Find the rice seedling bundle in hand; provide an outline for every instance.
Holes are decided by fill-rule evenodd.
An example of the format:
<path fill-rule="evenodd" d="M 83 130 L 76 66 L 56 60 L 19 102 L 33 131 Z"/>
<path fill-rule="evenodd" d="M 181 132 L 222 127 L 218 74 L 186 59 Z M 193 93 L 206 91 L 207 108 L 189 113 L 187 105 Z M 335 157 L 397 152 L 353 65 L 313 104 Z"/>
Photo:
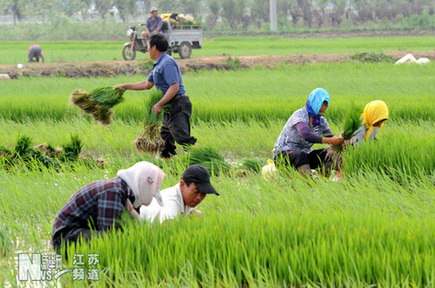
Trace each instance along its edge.
<path fill-rule="evenodd" d="M 125 90 L 119 88 L 109 87 L 101 87 L 93 90 L 88 93 L 84 90 L 78 89 L 74 90 L 71 95 L 71 102 L 77 106 L 81 109 L 86 113 L 93 116 L 96 121 L 101 123 L 105 125 L 111 124 L 113 112 L 111 108 L 120 103 L 124 101 L 123 95 Z"/>
<path fill-rule="evenodd" d="M 169 109 L 170 109 L 170 105 L 164 105 L 161 113 L 156 116 L 154 111 L 151 110 L 153 106 L 161 100 L 164 94 L 158 89 L 152 89 L 146 99 L 145 106 L 145 110 L 144 127 L 141 133 L 133 143 L 136 149 L 140 152 L 146 152 L 152 155 L 154 155 L 162 150 L 164 146 L 164 141 L 160 135 L 160 129 L 163 116 L 163 113 Z"/>
<path fill-rule="evenodd" d="M 356 131 L 360 128 L 362 124 L 362 120 L 360 118 L 360 110 L 356 107 L 352 107 L 349 111 L 344 124 L 344 129 L 341 135 L 345 141 L 349 140 L 355 135 Z M 327 151 L 326 160 L 331 162 L 339 169 L 343 166 L 342 158 L 342 154 L 345 148 L 345 143 L 344 143 L 337 145 L 328 145 Z"/>

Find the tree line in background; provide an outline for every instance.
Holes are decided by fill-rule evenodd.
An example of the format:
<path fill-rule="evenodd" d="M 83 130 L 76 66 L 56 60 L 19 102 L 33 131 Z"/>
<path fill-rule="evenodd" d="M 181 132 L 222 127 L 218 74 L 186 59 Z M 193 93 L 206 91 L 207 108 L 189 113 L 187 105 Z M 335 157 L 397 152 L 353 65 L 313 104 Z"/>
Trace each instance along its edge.
<path fill-rule="evenodd" d="M 259 0 L 142 0 L 6 0 L 0 0 L 1 14 L 13 15 L 14 23 L 18 23 L 31 16 L 39 22 L 48 22 L 59 15 L 86 21 L 90 19 L 111 17 L 115 16 L 123 22 L 128 22 L 138 18 L 138 14 L 148 18 L 148 12 L 152 4 L 159 8 L 160 13 L 171 12 L 176 13 L 191 14 L 203 24 L 205 30 L 233 30 L 244 31 L 269 30 L 269 1 Z M 327 28 L 344 28 L 361 27 L 368 24 L 388 23 L 395 25 L 405 19 L 419 16 L 417 25 L 426 28 L 433 28 L 434 22 L 435 0 L 277 0 L 278 22 L 278 30 L 284 30 L 294 28 L 322 29 Z"/>

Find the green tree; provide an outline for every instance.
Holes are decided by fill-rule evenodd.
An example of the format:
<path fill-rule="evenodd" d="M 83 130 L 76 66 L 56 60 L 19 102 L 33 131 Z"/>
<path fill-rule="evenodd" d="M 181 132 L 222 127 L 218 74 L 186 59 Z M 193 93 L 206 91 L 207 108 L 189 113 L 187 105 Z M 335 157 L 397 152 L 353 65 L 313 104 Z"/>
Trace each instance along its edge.
<path fill-rule="evenodd" d="M 116 0 L 114 4 L 114 6 L 118 9 L 120 18 L 121 18 L 123 22 L 126 22 L 128 20 L 128 16 L 134 15 L 136 8 L 136 1 L 134 0 Z"/>
<path fill-rule="evenodd" d="M 77 12 L 82 10 L 82 1 L 78 0 L 65 0 L 63 3 L 63 10 L 66 16 L 71 16 Z"/>
<path fill-rule="evenodd" d="M 23 18 L 27 8 L 28 2 L 24 0 L 0 0 L 0 7 L 2 7 L 2 11 L 4 8 L 4 11 L 9 10 L 12 12 L 13 16 L 14 24 L 18 23 L 16 22 L 21 22 Z"/>
<path fill-rule="evenodd" d="M 157 8 L 159 9 L 159 13 L 181 13 L 178 11 L 181 11 L 181 6 L 179 1 L 177 0 L 158 0 L 157 3 Z"/>
<path fill-rule="evenodd" d="M 54 17 L 60 15 L 63 11 L 62 2 L 55 0 L 37 0 L 30 2 L 31 6 L 32 4 L 31 11 L 36 14 L 44 21 L 50 20 Z"/>
<path fill-rule="evenodd" d="M 194 17 L 198 17 L 202 7 L 202 3 L 201 1 L 193 0 L 180 0 L 180 4 L 181 8 L 180 12 L 186 14 L 190 14 Z"/>
<path fill-rule="evenodd" d="M 210 13 L 207 19 L 207 23 L 209 28 L 212 30 L 215 28 L 217 20 L 218 19 L 221 7 L 220 2 L 219 0 L 207 0 L 207 3 L 208 9 Z"/>
<path fill-rule="evenodd" d="M 109 10 L 113 5 L 112 0 L 95 0 L 95 7 L 99 16 L 104 19 Z"/>
<path fill-rule="evenodd" d="M 232 30 L 237 30 L 240 23 L 241 23 L 243 15 L 245 12 L 247 4 L 246 0 L 223 0 L 221 1 L 222 11 L 222 17 L 224 17 L 227 21 L 230 26 Z"/>

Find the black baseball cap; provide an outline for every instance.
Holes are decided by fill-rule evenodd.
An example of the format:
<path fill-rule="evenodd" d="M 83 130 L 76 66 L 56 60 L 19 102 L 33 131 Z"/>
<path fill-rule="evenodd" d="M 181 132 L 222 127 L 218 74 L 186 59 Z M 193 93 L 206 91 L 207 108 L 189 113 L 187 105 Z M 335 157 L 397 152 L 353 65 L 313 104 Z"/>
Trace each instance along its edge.
<path fill-rule="evenodd" d="M 203 193 L 208 194 L 214 194 L 219 195 L 219 194 L 211 184 L 210 181 L 210 174 L 208 170 L 203 166 L 199 164 L 196 164 L 189 166 L 183 173 L 181 178 L 186 182 L 190 182 L 194 183 L 199 190 Z"/>

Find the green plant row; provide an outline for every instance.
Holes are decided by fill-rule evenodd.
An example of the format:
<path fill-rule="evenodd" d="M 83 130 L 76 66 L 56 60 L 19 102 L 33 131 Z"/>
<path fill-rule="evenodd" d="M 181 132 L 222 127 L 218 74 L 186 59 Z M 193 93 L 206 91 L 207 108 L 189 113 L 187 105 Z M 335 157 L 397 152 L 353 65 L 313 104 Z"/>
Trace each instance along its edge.
<path fill-rule="evenodd" d="M 195 285 L 206 287 L 221 286 L 225 287 L 246 286 L 337 286 L 417 286 L 424 287 L 434 285 L 434 251 L 431 243 L 435 233 L 427 231 L 433 226 L 430 222 L 412 218 L 382 215 L 371 213 L 364 217 L 348 212 L 332 212 L 326 217 L 321 213 L 304 214 L 293 211 L 282 215 L 243 215 L 229 213 L 225 215 L 213 212 L 199 221 L 191 219 L 159 226 L 137 225 L 126 227 L 126 233 L 100 239 L 81 249 L 69 251 L 84 254 L 96 253 L 100 255 L 100 268 L 103 272 L 100 287 L 109 284 L 119 285 L 130 283 L 132 274 L 143 285 L 149 287 L 174 281 L 182 286 Z M 119 259 L 118 255 L 122 250 L 125 256 Z"/>
<path fill-rule="evenodd" d="M 390 109 L 391 120 L 430 120 L 435 118 L 435 103 L 430 100 L 435 89 L 435 83 L 432 76 L 435 72 L 435 66 L 431 64 L 423 65 L 394 65 L 387 63 L 348 63 L 344 64 L 321 64 L 286 66 L 282 65 L 273 69 L 263 68 L 235 71 L 206 71 L 185 74 L 183 78 L 187 92 L 193 104 L 192 122 L 226 122 L 239 120 L 246 121 L 266 121 L 270 119 L 287 119 L 296 110 L 304 106 L 309 93 L 315 88 L 323 87 L 331 94 L 331 103 L 325 115 L 330 121 L 341 122 L 353 98 L 356 105 L 362 109 L 369 102 L 377 99 L 385 101 Z M 121 77 L 114 78 L 82 79 L 48 78 L 20 79 L 7 82 L 0 97 L 0 118 L 17 121 L 44 119 L 63 120 L 73 117 L 86 117 L 77 109 L 73 109 L 69 104 L 68 94 L 78 87 L 112 86 L 116 84 L 143 80 L 143 76 Z M 143 119 L 146 92 L 138 91 L 127 91 L 123 97 L 127 100 L 114 108 L 114 121 L 139 121 Z"/>

